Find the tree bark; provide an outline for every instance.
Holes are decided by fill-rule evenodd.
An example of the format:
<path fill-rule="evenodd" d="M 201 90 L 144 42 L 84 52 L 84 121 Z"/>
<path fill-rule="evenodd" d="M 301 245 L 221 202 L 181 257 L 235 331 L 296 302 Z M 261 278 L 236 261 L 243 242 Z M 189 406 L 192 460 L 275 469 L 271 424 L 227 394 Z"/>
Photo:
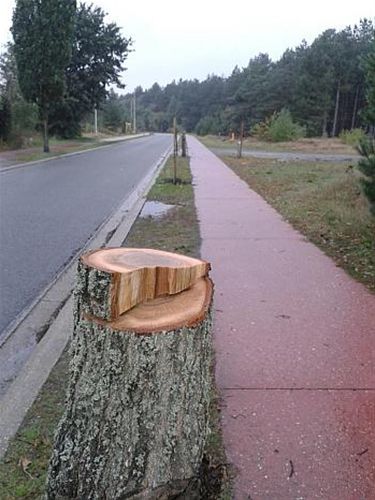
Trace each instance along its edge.
<path fill-rule="evenodd" d="M 49 153 L 50 151 L 49 144 L 48 125 L 48 117 L 49 116 L 45 115 L 43 121 L 43 150 L 45 153 Z"/>
<path fill-rule="evenodd" d="M 338 134 L 337 133 L 338 115 L 340 99 L 341 87 L 341 83 L 339 80 L 336 93 L 336 97 L 335 108 L 333 124 L 332 133 L 332 137 L 334 137 Z"/>
<path fill-rule="evenodd" d="M 353 109 L 351 124 L 351 129 L 352 131 L 355 127 L 357 115 L 358 108 L 359 90 L 359 85 L 357 85 L 356 90 L 354 102 Z"/>
<path fill-rule="evenodd" d="M 59 425 L 49 470 L 46 499 L 157 499 L 194 498 L 192 493 L 184 494 L 195 480 L 200 467 L 208 427 L 208 410 L 211 387 L 210 369 L 212 360 L 211 351 L 211 316 L 212 284 L 208 277 L 200 278 L 192 287 L 176 295 L 163 297 L 137 306 L 116 320 L 110 322 L 87 315 L 87 288 L 95 286 L 79 272 L 76 291 L 74 332 L 71 347 L 70 379 L 65 412 Z M 194 301 L 198 303 L 183 320 L 172 325 L 169 315 L 171 310 L 186 309 L 186 303 Z M 146 318 L 140 323 L 133 318 Z"/>
<path fill-rule="evenodd" d="M 324 138 L 328 137 L 327 126 L 327 111 L 325 111 L 323 116 L 322 131 L 322 137 Z"/>

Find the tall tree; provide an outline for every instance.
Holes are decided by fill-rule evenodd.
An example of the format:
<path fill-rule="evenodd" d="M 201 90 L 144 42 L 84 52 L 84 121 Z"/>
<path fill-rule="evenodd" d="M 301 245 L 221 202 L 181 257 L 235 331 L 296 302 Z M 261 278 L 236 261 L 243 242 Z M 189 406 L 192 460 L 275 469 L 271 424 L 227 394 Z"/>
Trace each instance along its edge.
<path fill-rule="evenodd" d="M 366 74 L 365 78 L 366 82 L 366 96 L 367 104 L 366 117 L 368 122 L 375 133 L 375 39 L 372 43 L 371 51 L 365 61 L 365 68 Z"/>
<path fill-rule="evenodd" d="M 14 40 L 14 48 L 18 71 L 19 84 L 25 99 L 38 105 L 40 116 L 43 122 L 44 151 L 49 153 L 48 127 L 51 107 L 62 99 L 65 87 L 65 70 L 69 63 L 71 55 L 74 21 L 76 6 L 76 0 L 17 0 L 13 16 L 12 32 Z"/>
<path fill-rule="evenodd" d="M 358 163 L 358 167 L 360 171 L 365 175 L 361 180 L 363 191 L 367 198 L 370 204 L 370 209 L 373 215 L 375 215 L 375 139 L 370 139 L 366 138 L 362 139 L 358 147 L 358 150 L 362 157 Z"/>
<path fill-rule="evenodd" d="M 0 56 L 0 99 L 2 102 L 2 110 L 0 113 L 5 113 L 2 117 L 2 124 L 6 117 L 7 126 L 5 130 L 7 131 L 6 140 L 10 139 L 16 144 L 22 141 L 24 134 L 33 133 L 38 123 L 38 110 L 36 104 L 32 103 L 26 102 L 21 93 L 18 82 L 17 67 L 14 52 L 14 44 L 8 43 L 5 50 Z"/>
<path fill-rule="evenodd" d="M 65 73 L 67 89 L 64 101 L 59 102 L 53 112 L 53 130 L 60 135 L 67 137 L 79 134 L 80 130 L 80 122 L 85 114 L 99 107 L 109 93 L 109 86 L 114 85 L 120 88 L 125 88 L 121 80 L 121 72 L 125 69 L 124 64 L 133 41 L 122 36 L 120 28 L 114 23 L 105 23 L 106 14 L 101 8 L 83 4 L 78 7 L 75 18 L 75 23 L 71 62 L 66 66 Z"/>

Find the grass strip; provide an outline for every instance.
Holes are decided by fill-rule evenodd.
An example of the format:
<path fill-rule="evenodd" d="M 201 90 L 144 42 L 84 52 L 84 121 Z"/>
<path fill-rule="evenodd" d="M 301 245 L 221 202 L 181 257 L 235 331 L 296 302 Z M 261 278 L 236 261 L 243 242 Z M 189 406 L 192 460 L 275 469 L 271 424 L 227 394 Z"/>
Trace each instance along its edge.
<path fill-rule="evenodd" d="M 271 204 L 290 223 L 334 260 L 337 265 L 345 269 L 349 274 L 375 292 L 375 218 L 370 214 L 367 201 L 361 191 L 359 181 L 361 174 L 350 164 L 317 162 L 284 162 L 260 159 L 236 159 L 232 157 L 223 157 L 226 164 L 255 191 Z"/>
<path fill-rule="evenodd" d="M 255 137 L 245 137 L 243 143 L 243 150 L 248 149 L 257 151 L 303 153 L 308 154 L 337 154 L 354 155 L 358 154 L 356 150 L 353 146 L 344 143 L 338 138 L 302 138 L 297 140 L 284 142 L 272 142 L 259 139 Z M 209 148 L 216 149 L 237 149 L 237 140 L 232 140 L 226 136 L 221 137 L 212 135 L 199 137 L 200 141 Z"/>
<path fill-rule="evenodd" d="M 55 429 L 64 409 L 64 401 L 68 375 L 68 354 L 66 350 L 54 368 L 34 403 L 28 412 L 18 432 L 12 441 L 4 458 L 0 465 L 0 500 L 26 499 L 40 499 L 44 492 L 48 464 L 52 448 Z M 170 158 L 148 195 L 148 200 L 174 206 L 163 217 L 138 217 L 123 245 L 131 247 L 146 247 L 183 253 L 192 256 L 199 257 L 200 240 L 199 229 L 194 202 L 194 195 L 188 158 L 178 158 L 178 182 L 175 186 L 172 182 L 173 164 Z M 219 403 L 217 394 L 213 384 L 210 412 L 210 426 L 211 432 L 207 441 L 204 460 L 201 469 L 200 479 L 201 497 L 208 500 L 229 500 L 231 496 L 231 475 L 226 463 L 219 422 Z"/>

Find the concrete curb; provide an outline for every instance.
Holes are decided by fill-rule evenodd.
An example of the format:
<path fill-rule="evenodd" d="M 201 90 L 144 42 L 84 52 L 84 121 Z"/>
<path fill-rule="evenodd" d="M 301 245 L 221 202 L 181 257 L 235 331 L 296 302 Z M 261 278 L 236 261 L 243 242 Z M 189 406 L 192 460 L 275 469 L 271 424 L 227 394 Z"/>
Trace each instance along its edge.
<path fill-rule="evenodd" d="M 53 367 L 61 355 L 69 339 L 72 328 L 72 289 L 74 282 L 77 254 L 64 271 L 43 294 L 28 314 L 6 340 L 0 352 L 0 365 L 4 366 L 12 356 L 11 364 L 15 369 L 13 382 L 2 381 L 4 395 L 0 402 L 0 459 L 5 455 L 10 439 L 14 436 L 22 422 L 28 410 L 34 401 Z M 121 246 L 146 201 L 146 197 L 169 156 L 171 149 L 169 147 L 146 176 L 138 185 L 127 199 L 117 210 L 101 227 L 95 235 L 79 253 L 95 248 L 106 246 Z M 41 341 L 37 344 L 35 338 L 37 331 L 46 330 Z M 23 346 L 24 353 L 19 353 Z"/>
<path fill-rule="evenodd" d="M 69 157 L 82 154 L 112 146 L 118 143 L 150 136 L 152 133 L 146 133 L 142 134 L 138 134 L 133 136 L 126 136 L 120 139 L 119 138 L 109 141 L 101 146 L 96 146 L 79 151 L 72 152 L 68 153 L 64 153 L 55 156 L 33 161 L 21 163 L 2 168 L 0 168 L 0 174 L 4 172 L 10 171 L 14 169 L 20 168 L 35 164 L 48 162 L 49 161 Z"/>

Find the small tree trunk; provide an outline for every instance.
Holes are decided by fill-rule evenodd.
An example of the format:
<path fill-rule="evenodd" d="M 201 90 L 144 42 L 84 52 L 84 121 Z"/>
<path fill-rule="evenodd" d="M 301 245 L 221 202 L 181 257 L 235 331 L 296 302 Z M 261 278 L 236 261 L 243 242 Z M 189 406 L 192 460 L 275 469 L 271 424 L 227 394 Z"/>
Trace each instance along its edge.
<path fill-rule="evenodd" d="M 242 158 L 243 139 L 244 133 L 244 122 L 242 119 L 240 129 L 240 135 L 238 143 L 237 156 L 237 158 Z"/>
<path fill-rule="evenodd" d="M 181 135 L 181 155 L 182 157 L 186 157 L 187 155 L 187 146 L 186 135 L 184 131 Z"/>
<path fill-rule="evenodd" d="M 325 111 L 323 116 L 322 131 L 322 136 L 323 138 L 327 138 L 328 137 L 327 126 L 327 111 Z"/>
<path fill-rule="evenodd" d="M 46 113 L 43 120 L 43 150 L 45 153 L 49 153 L 50 151 L 49 144 L 48 125 L 48 116 Z"/>
<path fill-rule="evenodd" d="M 49 471 L 46 498 L 51 499 L 151 499 L 194 498 L 192 492 L 184 494 L 195 480 L 200 467 L 207 430 L 210 390 L 211 340 L 211 314 L 212 285 L 207 277 L 199 278 L 188 290 L 138 305 L 112 322 L 101 320 L 87 314 L 87 297 L 94 299 L 91 289 L 95 288 L 92 276 L 79 272 L 76 290 L 75 325 L 71 349 L 70 379 L 65 412 L 59 425 Z M 116 253 L 112 270 L 107 262 L 101 269 L 103 273 L 119 272 L 120 265 Z M 96 273 L 97 284 L 102 293 L 105 287 Z M 114 249 L 97 251 L 102 254 L 113 253 Z M 86 258 L 85 267 L 91 264 Z M 146 279 L 141 286 L 147 286 Z"/>
<path fill-rule="evenodd" d="M 351 123 L 351 129 L 352 131 L 355 127 L 357 115 L 358 106 L 359 92 L 359 85 L 357 85 L 356 90 L 353 108 L 352 118 Z"/>
<path fill-rule="evenodd" d="M 334 138 L 337 134 L 338 115 L 340 99 L 341 86 L 341 82 L 339 80 L 336 93 L 336 97 L 335 108 L 333 126 L 332 131 L 332 135 Z"/>

